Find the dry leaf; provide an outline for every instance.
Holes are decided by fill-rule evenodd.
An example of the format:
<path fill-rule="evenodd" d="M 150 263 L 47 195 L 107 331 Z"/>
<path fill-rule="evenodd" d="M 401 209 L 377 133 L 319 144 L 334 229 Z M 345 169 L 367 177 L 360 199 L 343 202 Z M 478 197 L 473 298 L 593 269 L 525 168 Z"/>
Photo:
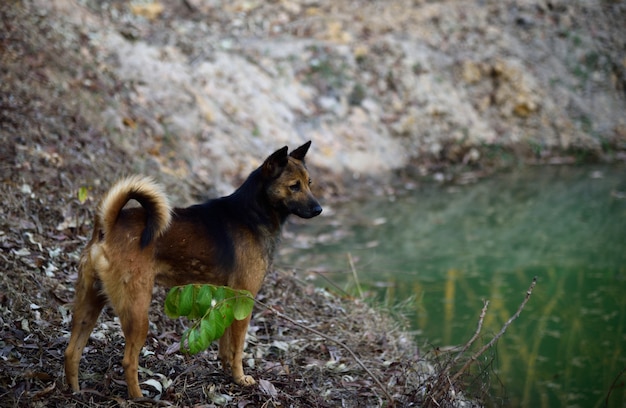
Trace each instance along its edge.
<path fill-rule="evenodd" d="M 259 387 L 262 392 L 267 395 L 273 398 L 277 397 L 277 391 L 276 389 L 270 381 L 262 379 L 260 379 L 259 382 Z"/>

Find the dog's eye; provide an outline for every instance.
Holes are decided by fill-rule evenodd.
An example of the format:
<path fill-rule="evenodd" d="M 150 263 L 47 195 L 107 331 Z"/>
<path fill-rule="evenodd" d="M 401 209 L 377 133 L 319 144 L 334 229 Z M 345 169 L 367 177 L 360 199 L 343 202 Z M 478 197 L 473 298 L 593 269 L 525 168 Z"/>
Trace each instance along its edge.
<path fill-rule="evenodd" d="M 312 183 L 312 181 L 310 178 L 308 181 L 308 182 L 309 187 Z"/>
<path fill-rule="evenodd" d="M 299 181 L 293 184 L 289 187 L 292 192 L 299 192 L 301 188 L 301 185 Z"/>

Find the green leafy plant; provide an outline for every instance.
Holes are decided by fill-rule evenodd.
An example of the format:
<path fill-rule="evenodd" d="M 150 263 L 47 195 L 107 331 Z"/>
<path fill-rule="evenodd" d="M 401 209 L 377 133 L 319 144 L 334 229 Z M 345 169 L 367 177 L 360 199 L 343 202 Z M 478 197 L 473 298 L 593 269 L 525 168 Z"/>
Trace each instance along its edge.
<path fill-rule="evenodd" d="M 78 199 L 81 204 L 84 204 L 88 198 L 89 195 L 88 188 L 83 186 L 81 187 L 80 187 L 78 191 L 77 196 Z"/>
<path fill-rule="evenodd" d="M 208 348 L 213 341 L 221 337 L 234 320 L 243 320 L 251 314 L 254 303 L 254 299 L 250 292 L 243 290 L 237 290 L 224 286 L 191 284 L 191 285 L 173 287 L 169 292 L 165 301 L 165 312 L 171 319 L 184 316 L 193 321 L 192 325 L 183 334 L 180 346 L 180 351 L 192 354 L 196 354 Z"/>

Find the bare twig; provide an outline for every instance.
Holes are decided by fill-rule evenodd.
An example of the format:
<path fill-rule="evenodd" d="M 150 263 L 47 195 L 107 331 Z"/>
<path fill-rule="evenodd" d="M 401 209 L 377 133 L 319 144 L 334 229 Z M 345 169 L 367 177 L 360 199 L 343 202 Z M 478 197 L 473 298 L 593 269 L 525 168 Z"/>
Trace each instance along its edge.
<path fill-rule="evenodd" d="M 448 371 L 451 366 L 462 357 L 463 353 L 466 352 L 479 336 L 487 309 L 489 302 L 485 301 L 483 308 L 480 315 L 476 331 L 473 336 L 453 360 L 441 373 L 436 385 L 434 388 L 434 392 L 426 402 L 426 406 L 432 406 L 432 404 L 439 406 L 439 402 L 448 392 L 450 388 L 454 386 L 459 377 L 484 353 L 496 343 L 502 336 L 513 321 L 518 318 L 529 299 L 536 284 L 537 277 L 534 277 L 531 284 L 526 293 L 525 297 L 514 314 L 505 322 L 501 329 L 492 339 L 469 358 L 461 368 L 451 377 L 448 376 Z"/>
<path fill-rule="evenodd" d="M 276 315 L 276 316 L 285 320 L 296 326 L 312 333 L 338 345 L 347 351 L 359 366 L 366 371 L 369 376 L 373 379 L 384 394 L 388 401 L 390 407 L 396 406 L 395 405 L 393 398 L 379 379 L 374 374 L 371 370 L 369 370 L 352 349 L 342 342 L 310 327 L 304 325 L 298 322 L 268 305 L 258 300 L 254 301 L 265 308 Z"/>
<path fill-rule="evenodd" d="M 482 327 L 487 310 L 489 304 L 489 300 L 485 300 L 484 305 L 481 312 L 477 326 L 477 328 L 472 338 L 466 343 L 462 349 L 452 361 L 452 364 L 456 363 L 464 353 L 468 350 L 478 337 L 482 329 Z"/>
<path fill-rule="evenodd" d="M 455 375 L 450 379 L 453 384 L 457 378 L 465 372 L 470 365 L 480 357 L 483 353 L 494 345 L 505 332 L 510 325 L 514 320 L 518 318 L 529 299 L 536 284 L 537 278 L 538 277 L 534 277 L 532 283 L 527 291 L 524 299 L 518 308 L 515 314 L 511 316 L 503 326 L 498 334 L 492 338 L 492 340 L 485 345 L 473 355 Z"/>

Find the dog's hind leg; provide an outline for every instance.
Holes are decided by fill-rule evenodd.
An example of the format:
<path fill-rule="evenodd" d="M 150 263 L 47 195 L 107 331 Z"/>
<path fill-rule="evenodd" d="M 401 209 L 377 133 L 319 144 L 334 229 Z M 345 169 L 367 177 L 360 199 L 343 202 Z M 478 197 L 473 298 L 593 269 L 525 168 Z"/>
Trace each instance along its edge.
<path fill-rule="evenodd" d="M 150 303 L 153 283 L 151 279 L 147 279 L 137 278 L 141 273 L 137 272 L 135 279 L 131 278 L 131 281 L 123 285 L 124 289 L 118 288 L 116 300 L 110 299 L 119 318 L 125 338 L 125 349 L 122 364 L 125 374 L 129 396 L 132 398 L 138 398 L 143 396 L 139 386 L 138 377 L 139 354 L 145 343 L 148 331 L 148 314 Z"/>
<path fill-rule="evenodd" d="M 133 398 L 137 398 L 143 396 L 139 386 L 138 377 L 139 354 L 145 343 L 148 331 L 148 319 L 147 315 L 148 309 L 147 307 L 143 310 L 136 309 L 131 312 L 133 315 L 130 319 L 128 315 L 123 321 L 121 318 L 122 327 L 125 337 L 125 350 L 122 364 L 124 369 L 129 395 Z"/>
<path fill-rule="evenodd" d="M 93 279 L 93 270 L 86 270 L 79 274 L 79 279 L 77 283 L 70 341 L 65 351 L 65 362 L 64 360 L 66 381 L 75 393 L 79 390 L 78 374 L 81 356 L 99 316 L 101 311 L 106 303 L 106 298 L 100 291 L 100 282 Z"/>

